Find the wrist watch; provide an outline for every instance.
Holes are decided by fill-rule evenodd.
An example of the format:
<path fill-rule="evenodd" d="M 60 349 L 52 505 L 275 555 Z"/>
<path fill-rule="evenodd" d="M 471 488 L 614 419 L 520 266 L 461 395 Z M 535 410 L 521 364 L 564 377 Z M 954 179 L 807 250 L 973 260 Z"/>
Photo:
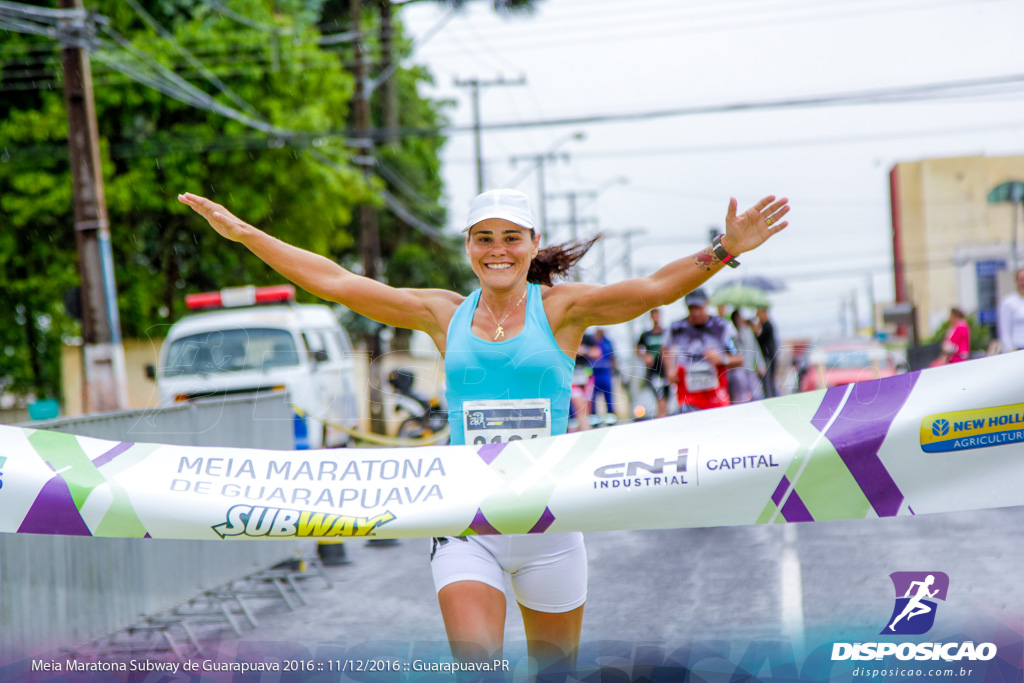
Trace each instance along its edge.
<path fill-rule="evenodd" d="M 712 247 L 714 255 L 724 264 L 732 268 L 736 268 L 741 264 L 725 249 L 721 242 L 723 235 L 719 234 L 714 237 L 712 241 Z"/>

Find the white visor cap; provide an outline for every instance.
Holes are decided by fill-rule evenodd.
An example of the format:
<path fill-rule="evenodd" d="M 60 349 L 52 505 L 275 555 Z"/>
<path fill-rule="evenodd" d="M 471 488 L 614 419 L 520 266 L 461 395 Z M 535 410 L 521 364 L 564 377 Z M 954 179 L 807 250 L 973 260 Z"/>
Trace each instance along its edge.
<path fill-rule="evenodd" d="M 525 228 L 536 230 L 536 220 L 527 195 L 519 190 L 509 189 L 498 189 L 488 191 L 478 195 L 472 200 L 464 231 L 468 230 L 473 226 L 486 219 L 503 219 Z"/>

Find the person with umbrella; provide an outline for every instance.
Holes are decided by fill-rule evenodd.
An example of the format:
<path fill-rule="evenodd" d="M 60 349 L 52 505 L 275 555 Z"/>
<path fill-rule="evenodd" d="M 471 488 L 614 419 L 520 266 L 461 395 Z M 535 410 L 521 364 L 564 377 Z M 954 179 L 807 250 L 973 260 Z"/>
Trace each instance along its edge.
<path fill-rule="evenodd" d="M 782 291 L 787 287 L 779 280 L 763 276 L 747 275 L 724 284 L 718 288 L 710 300 L 720 306 L 756 308 L 757 317 L 749 321 L 757 338 L 757 343 L 764 361 L 762 368 L 762 393 L 764 398 L 771 398 L 777 395 L 774 376 L 775 370 L 774 363 L 778 350 L 773 324 L 767 314 L 770 303 L 766 292 Z"/>
<path fill-rule="evenodd" d="M 729 370 L 728 374 L 730 397 L 732 403 L 746 402 L 764 399 L 764 393 L 761 384 L 761 375 L 764 370 L 764 361 L 752 324 L 743 316 L 741 308 L 737 308 L 732 311 L 730 318 L 736 331 L 736 335 L 734 341 L 738 355 L 743 359 L 740 365 Z"/>

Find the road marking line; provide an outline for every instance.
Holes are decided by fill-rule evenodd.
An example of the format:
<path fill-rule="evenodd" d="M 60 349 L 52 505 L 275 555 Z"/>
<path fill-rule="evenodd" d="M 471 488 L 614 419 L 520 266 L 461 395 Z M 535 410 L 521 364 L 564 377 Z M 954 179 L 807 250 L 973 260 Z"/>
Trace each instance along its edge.
<path fill-rule="evenodd" d="M 802 582 L 800 561 L 796 546 L 797 536 L 796 525 L 788 524 L 783 527 L 783 550 L 780 565 L 781 599 L 781 619 L 783 632 L 790 638 L 796 658 L 802 657 L 804 653 L 804 615 L 802 597 Z"/>

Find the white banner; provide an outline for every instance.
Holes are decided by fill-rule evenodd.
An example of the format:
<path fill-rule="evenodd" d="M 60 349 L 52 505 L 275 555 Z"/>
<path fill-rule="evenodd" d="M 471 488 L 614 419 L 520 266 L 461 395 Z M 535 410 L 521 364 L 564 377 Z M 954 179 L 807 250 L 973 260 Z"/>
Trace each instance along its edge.
<path fill-rule="evenodd" d="M 382 538 L 720 526 L 899 516 L 1024 504 L 1024 351 L 885 379 L 713 410 L 554 437 L 472 446 L 302 451 L 294 452 L 117 442 L 0 425 L 0 532 L 215 540 L 368 536 Z"/>

